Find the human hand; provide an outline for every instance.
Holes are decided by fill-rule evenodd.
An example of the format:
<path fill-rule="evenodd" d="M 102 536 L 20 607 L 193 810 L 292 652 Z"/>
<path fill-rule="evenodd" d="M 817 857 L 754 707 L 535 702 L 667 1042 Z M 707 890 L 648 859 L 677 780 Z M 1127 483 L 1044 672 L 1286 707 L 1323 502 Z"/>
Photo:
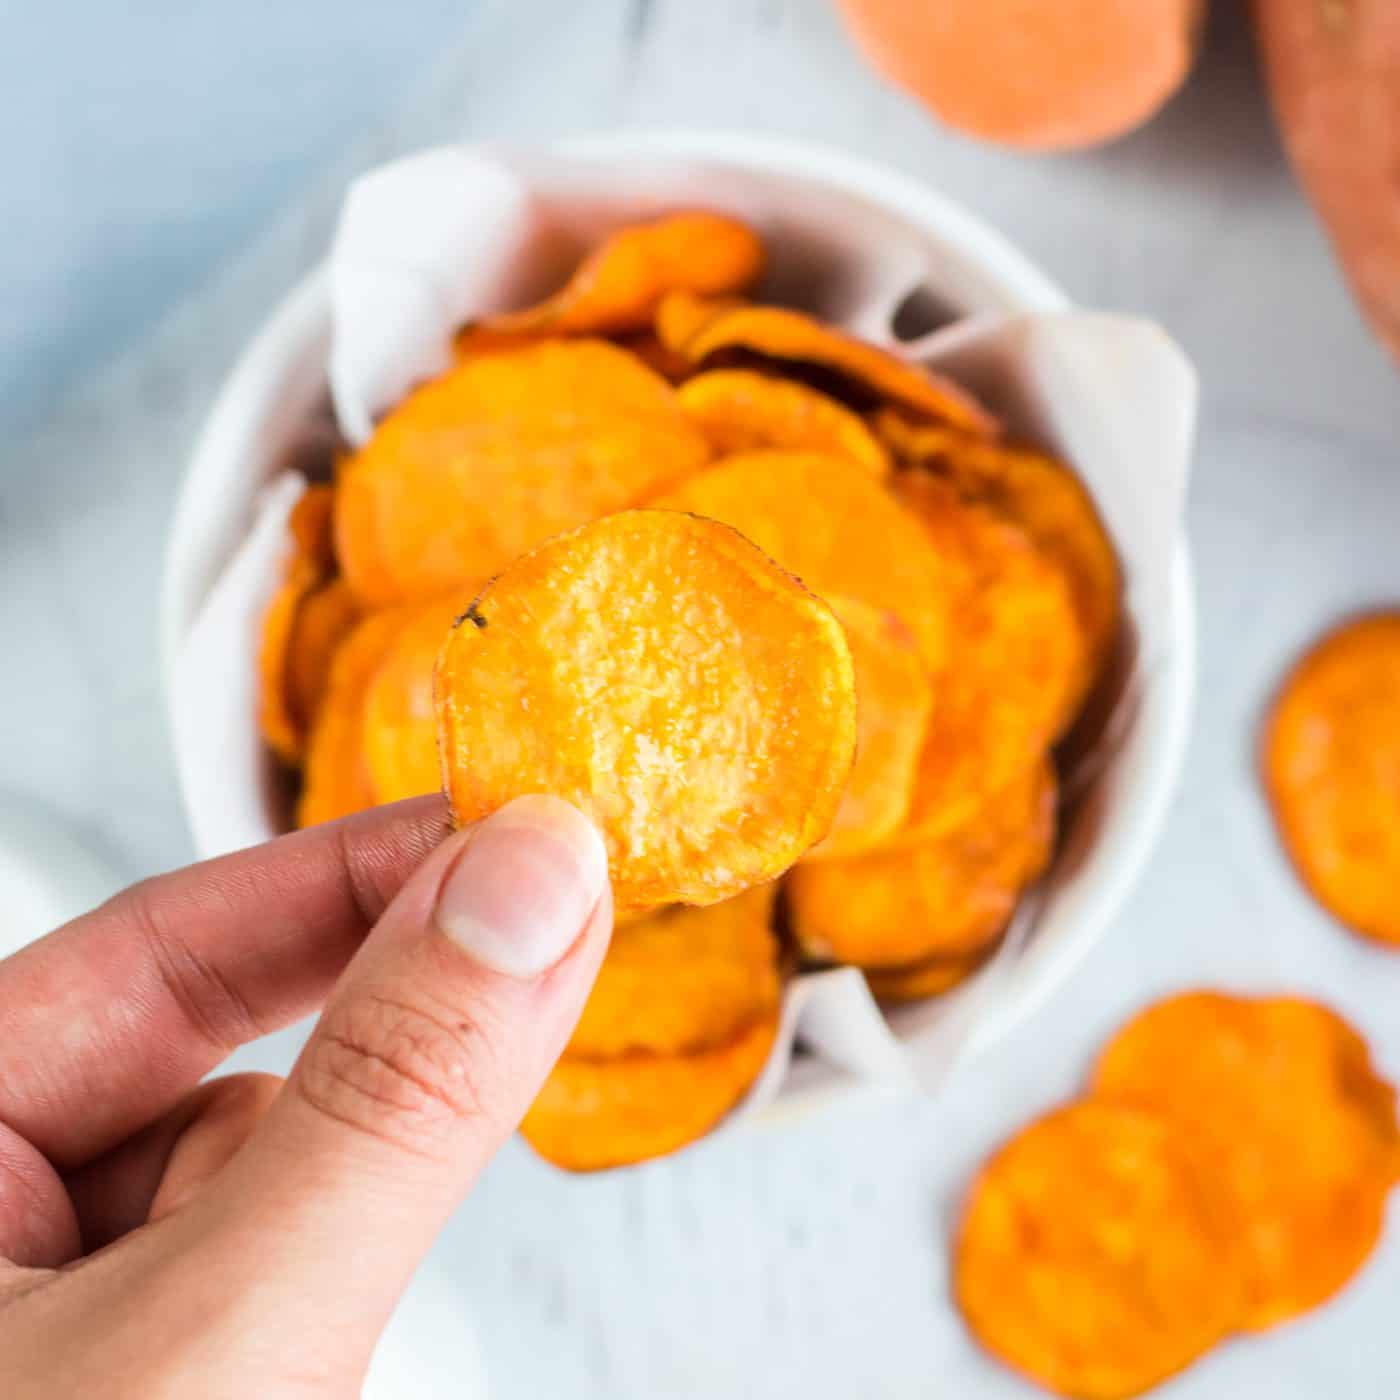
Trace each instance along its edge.
<path fill-rule="evenodd" d="M 550 798 L 522 798 L 467 831 L 449 835 L 441 801 L 417 798 L 142 883 L 0 964 L 0 1392 L 9 1400 L 62 1397 L 320 1397 L 357 1395 L 375 1343 L 409 1277 L 455 1206 L 524 1113 L 572 1031 L 609 939 L 613 914 L 601 838 L 575 809 Z M 291 1022 L 326 1001 L 324 1012 L 287 1081 L 252 1074 L 198 1082 L 237 1045 Z"/>

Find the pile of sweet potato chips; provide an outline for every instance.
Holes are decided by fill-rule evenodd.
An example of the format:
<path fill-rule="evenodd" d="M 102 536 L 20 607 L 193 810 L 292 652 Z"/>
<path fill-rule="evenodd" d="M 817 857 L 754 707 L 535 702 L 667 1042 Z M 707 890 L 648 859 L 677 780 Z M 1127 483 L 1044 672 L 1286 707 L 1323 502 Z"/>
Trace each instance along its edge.
<path fill-rule="evenodd" d="M 1003 440 L 998 422 L 962 387 L 800 312 L 756 301 L 766 254 L 757 232 L 730 216 L 688 211 L 616 231 L 543 303 L 462 327 L 452 369 L 412 391 L 296 510 L 284 583 L 268 610 L 261 651 L 263 733 L 298 779 L 303 825 L 445 786 L 457 821 L 470 822 L 519 794 L 550 791 L 582 806 L 605 835 L 619 918 L 611 952 L 578 1032 L 523 1128 L 549 1159 L 581 1170 L 640 1160 L 700 1137 L 739 1101 L 764 1066 L 776 1032 L 782 976 L 801 960 L 861 967 L 878 997 L 895 1002 L 945 993 L 986 959 L 1055 847 L 1056 751 L 1102 672 L 1120 623 L 1119 562 L 1090 496 L 1066 464 Z"/>
<path fill-rule="evenodd" d="M 1380 1234 L 1387 1195 L 1400 1172 L 1400 1139 L 1394 1090 L 1375 1073 L 1365 1041 L 1339 1016 L 1316 1003 L 1288 997 L 1249 998 L 1195 991 L 1163 1000 L 1131 1020 L 1102 1048 L 1085 1097 L 1030 1124 L 988 1160 L 969 1193 L 955 1250 L 954 1289 L 965 1318 L 980 1342 L 1011 1365 L 1058 1394 L 1102 1400 L 1138 1394 L 1178 1371 L 1231 1333 L 1265 1329 L 1323 1303 L 1360 1269 Z"/>

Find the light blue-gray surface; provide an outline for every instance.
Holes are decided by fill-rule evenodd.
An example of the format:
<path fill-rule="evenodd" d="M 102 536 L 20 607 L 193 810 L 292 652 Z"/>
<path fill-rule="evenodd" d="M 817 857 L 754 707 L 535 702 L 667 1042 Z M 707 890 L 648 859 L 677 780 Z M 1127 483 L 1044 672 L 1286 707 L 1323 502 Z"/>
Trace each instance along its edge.
<path fill-rule="evenodd" d="M 111 357 L 190 293 L 296 196 L 327 161 L 389 110 L 458 33 L 477 0 L 394 0 L 393 4 L 270 0 L 0 0 L 0 149 L 5 157 L 0 222 L 0 434 L 39 420 L 68 383 Z"/>

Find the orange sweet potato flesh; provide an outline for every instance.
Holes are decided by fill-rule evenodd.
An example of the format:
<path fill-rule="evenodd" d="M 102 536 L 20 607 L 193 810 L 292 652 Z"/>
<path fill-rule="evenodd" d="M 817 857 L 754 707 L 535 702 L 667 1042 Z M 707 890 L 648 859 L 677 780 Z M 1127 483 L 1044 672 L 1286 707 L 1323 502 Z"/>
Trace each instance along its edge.
<path fill-rule="evenodd" d="M 1052 1393 L 1090 1400 L 1114 1400 L 1141 1394 L 1185 1367 L 1235 1328 L 1242 1308 L 1243 1277 L 1228 1207 L 1208 1172 L 1159 1116 L 1122 1106 L 1083 1100 L 1052 1112 L 1020 1131 L 985 1163 L 968 1192 L 955 1246 L 952 1289 L 964 1319 L 979 1342 L 1000 1359 Z"/>
<path fill-rule="evenodd" d="M 776 1013 L 781 992 L 777 940 L 772 924 L 775 887 L 767 884 L 709 908 L 674 907 L 617 924 L 602 967 L 565 1053 L 571 1058 L 602 1059 L 637 1053 L 664 1055 L 688 1054 L 727 1045 L 754 1024 Z"/>
<path fill-rule="evenodd" d="M 937 958 L 896 968 L 869 969 L 864 973 L 871 992 L 882 1003 L 896 1005 L 917 1002 L 946 994 L 966 980 L 986 962 L 986 953 L 977 953 Z"/>
<path fill-rule="evenodd" d="M 1351 287 L 1369 321 L 1394 356 L 1400 357 L 1400 223 L 1394 215 L 1396 170 L 1400 167 L 1400 130 L 1395 121 L 1396 95 L 1400 88 L 1400 9 L 1390 0 L 1254 0 L 1256 30 L 1272 100 L 1289 157 L 1327 231 Z"/>
<path fill-rule="evenodd" d="M 344 574 L 366 605 L 382 606 L 443 596 L 467 581 L 488 577 L 543 540 L 630 505 L 697 470 L 710 456 L 703 434 L 680 409 L 670 386 L 629 352 L 601 340 L 546 341 L 517 350 L 472 357 L 410 395 L 378 425 L 369 443 L 341 466 L 336 511 L 336 540 Z"/>
<path fill-rule="evenodd" d="M 488 318 L 467 330 L 468 340 L 478 329 L 488 336 L 535 335 L 613 335 L 646 329 L 665 295 L 679 291 L 707 297 L 742 291 L 754 283 L 762 272 L 764 257 L 763 243 L 753 228 L 733 217 L 703 210 L 677 213 L 615 231 L 583 261 L 563 289 L 534 307 Z"/>
<path fill-rule="evenodd" d="M 939 4 L 897 0 L 839 0 L 851 34 L 875 68 L 953 128 L 984 140 L 1030 150 L 1066 150 L 1096 145 L 1126 134 L 1152 116 L 1182 84 L 1191 67 L 1202 0 L 940 0 Z"/>
<path fill-rule="evenodd" d="M 1295 665 L 1272 706 L 1262 742 L 1263 778 L 1280 838 L 1298 873 L 1319 903 L 1349 928 L 1388 947 L 1400 947 L 1400 798 L 1395 776 L 1400 770 L 1400 613 L 1386 612 L 1356 618 L 1325 636 Z"/>
<path fill-rule="evenodd" d="M 1054 833 L 1055 781 L 1049 763 L 1037 765 L 992 800 L 964 827 L 924 841 L 841 860 L 820 860 L 801 864 L 787 878 L 786 891 L 791 928 L 802 951 L 812 958 L 850 963 L 867 968 L 896 968 L 934 957 L 959 957 L 985 950 L 1005 930 L 1024 887 L 1042 872 L 1050 856 Z"/>
<path fill-rule="evenodd" d="M 855 684 L 850 654 L 841 626 L 827 606 L 730 527 L 674 511 L 624 511 L 543 545 L 494 579 L 451 632 L 438 663 L 436 691 L 445 782 L 457 821 L 468 824 L 522 794 L 545 792 L 570 800 L 595 820 L 607 846 L 616 906 L 623 910 L 668 903 L 713 904 L 780 875 L 828 831 L 853 761 L 856 726 Z"/>
<path fill-rule="evenodd" d="M 345 580 L 337 575 L 303 598 L 293 620 L 288 645 L 286 680 L 291 710 L 303 732 L 308 732 L 318 715 L 328 682 L 333 659 L 340 645 L 361 617 L 359 604 Z"/>
<path fill-rule="evenodd" d="M 1397 1132 L 1394 1090 L 1374 1073 L 1366 1045 L 1347 1023 L 1324 1006 L 1291 997 L 1243 998 L 1212 992 L 1187 992 L 1158 1003 L 1131 1020 L 1104 1047 L 1092 1077 L 1095 1096 L 1159 1113 L 1196 1149 L 1223 1187 L 1244 1259 L 1247 1294 L 1242 1327 L 1263 1329 L 1315 1306 L 1338 1291 L 1363 1265 L 1380 1235 L 1386 1193 L 1395 1176 Z"/>
<path fill-rule="evenodd" d="M 761 1073 L 776 1038 L 776 1013 L 756 1022 L 727 1044 L 685 1055 L 632 1054 L 604 1059 L 563 1058 L 557 1064 L 521 1124 L 522 1137 L 545 1159 L 573 1171 L 592 1171 L 638 1162 L 670 1153 L 706 1134 L 737 1104 Z"/>

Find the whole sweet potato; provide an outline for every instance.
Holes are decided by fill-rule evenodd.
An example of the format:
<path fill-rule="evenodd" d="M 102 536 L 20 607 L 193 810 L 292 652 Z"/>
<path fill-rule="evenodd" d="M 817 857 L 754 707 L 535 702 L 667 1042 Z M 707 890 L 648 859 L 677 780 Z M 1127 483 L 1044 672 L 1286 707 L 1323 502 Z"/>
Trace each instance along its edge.
<path fill-rule="evenodd" d="M 1325 225 L 1347 277 L 1370 322 L 1394 354 L 1400 356 L 1400 108 L 1400 5 L 1394 0 L 1255 0 L 1256 29 L 1275 109 L 1291 161 Z"/>

